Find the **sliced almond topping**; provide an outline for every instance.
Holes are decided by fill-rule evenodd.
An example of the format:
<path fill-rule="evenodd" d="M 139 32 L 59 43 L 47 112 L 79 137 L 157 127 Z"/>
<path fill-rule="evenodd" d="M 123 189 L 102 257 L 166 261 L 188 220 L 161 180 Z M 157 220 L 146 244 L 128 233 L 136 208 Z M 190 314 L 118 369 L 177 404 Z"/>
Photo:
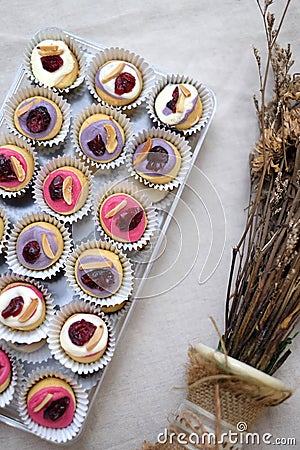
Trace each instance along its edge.
<path fill-rule="evenodd" d="M 192 96 L 191 95 L 191 93 L 188 88 L 187 89 L 184 85 L 180 84 L 179 86 L 182 92 L 185 96 L 186 97 Z"/>
<path fill-rule="evenodd" d="M 116 131 L 113 125 L 107 124 L 105 124 L 104 127 L 106 131 L 107 134 L 106 149 L 109 154 L 113 153 L 117 147 L 118 143 L 116 137 Z"/>
<path fill-rule="evenodd" d="M 126 200 L 122 200 L 118 205 L 108 212 L 105 216 L 105 218 L 108 218 L 113 217 L 113 216 L 127 205 L 127 201 Z"/>
<path fill-rule="evenodd" d="M 41 51 L 41 50 L 38 51 L 39 55 L 43 57 L 44 56 L 51 56 L 60 55 L 64 53 L 64 50 L 62 49 L 58 49 L 60 50 L 45 50 Z"/>
<path fill-rule="evenodd" d="M 57 51 L 59 47 L 57 46 L 59 45 L 46 45 L 42 46 L 37 46 L 37 49 L 43 51 Z"/>
<path fill-rule="evenodd" d="M 102 83 L 106 83 L 111 80 L 115 78 L 121 73 L 125 66 L 125 63 L 123 62 L 121 62 L 109 73 L 101 80 Z"/>
<path fill-rule="evenodd" d="M 13 156 L 11 156 L 10 159 L 15 173 L 17 177 L 18 181 L 23 182 L 25 179 L 25 172 L 23 167 L 19 161 L 18 159 Z"/>
<path fill-rule="evenodd" d="M 39 99 L 33 98 L 26 104 L 20 108 L 19 108 L 17 112 L 17 116 L 20 117 L 30 110 L 30 109 L 38 103 L 39 103 Z"/>
<path fill-rule="evenodd" d="M 45 233 L 43 233 L 42 238 L 42 244 L 43 250 L 46 256 L 50 259 L 54 259 L 55 257 L 50 246 L 47 236 Z"/>
<path fill-rule="evenodd" d="M 141 162 L 145 160 L 148 154 L 152 147 L 152 139 L 150 138 L 148 138 L 145 143 L 141 150 L 138 154 L 134 161 L 133 165 L 135 166 L 137 165 Z"/>
<path fill-rule="evenodd" d="M 102 336 L 104 331 L 103 326 L 100 325 L 95 331 L 92 337 L 86 346 L 86 349 L 89 353 L 89 351 L 93 350 L 100 340 Z"/>
<path fill-rule="evenodd" d="M 37 308 L 39 301 L 39 299 L 37 298 L 33 298 L 32 297 L 31 302 L 23 313 L 19 318 L 18 321 L 22 323 L 26 322 L 35 312 Z"/>
<path fill-rule="evenodd" d="M 63 183 L 63 187 L 62 189 L 63 193 L 63 197 L 65 201 L 68 205 L 71 205 L 72 203 L 72 178 L 71 176 L 67 176 L 64 180 Z"/>
<path fill-rule="evenodd" d="M 39 412 L 48 402 L 52 400 L 53 396 L 53 394 L 48 393 L 41 402 L 41 403 L 36 406 L 33 411 L 35 413 Z"/>
<path fill-rule="evenodd" d="M 184 94 L 180 93 L 179 97 L 176 104 L 176 112 L 178 112 L 182 113 L 184 111 L 184 107 L 185 99 L 186 98 Z"/>
<path fill-rule="evenodd" d="M 110 267 L 112 267 L 113 263 L 110 261 L 98 261 L 100 262 L 96 262 L 84 263 L 79 265 L 79 270 L 87 271 L 89 270 L 100 269 Z"/>

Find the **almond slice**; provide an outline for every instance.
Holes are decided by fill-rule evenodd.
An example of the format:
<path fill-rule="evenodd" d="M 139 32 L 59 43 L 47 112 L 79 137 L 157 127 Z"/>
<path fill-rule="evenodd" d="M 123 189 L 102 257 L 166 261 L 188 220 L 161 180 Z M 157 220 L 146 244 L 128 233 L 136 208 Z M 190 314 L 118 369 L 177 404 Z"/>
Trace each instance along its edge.
<path fill-rule="evenodd" d="M 46 234 L 44 233 L 43 232 L 42 239 L 42 244 L 43 250 L 46 256 L 50 259 L 54 259 L 55 257 L 55 256 L 52 251 L 51 247 Z"/>
<path fill-rule="evenodd" d="M 13 156 L 10 157 L 10 158 L 13 168 L 14 171 L 17 177 L 18 181 L 23 182 L 25 179 L 25 172 L 23 167 L 17 158 Z"/>
<path fill-rule="evenodd" d="M 22 323 L 26 322 L 35 312 L 37 308 L 39 301 L 39 299 L 37 298 L 33 298 L 32 297 L 31 302 L 23 313 L 18 319 L 19 322 Z"/>
<path fill-rule="evenodd" d="M 37 46 L 37 49 L 43 51 L 57 51 L 59 47 L 58 45 L 45 45 L 43 46 Z"/>
<path fill-rule="evenodd" d="M 83 263 L 79 265 L 79 270 L 87 271 L 90 270 L 100 269 L 110 267 L 114 266 L 112 265 L 114 264 L 110 261 L 101 261 L 97 262 Z"/>
<path fill-rule="evenodd" d="M 17 110 L 17 116 L 20 117 L 22 116 L 27 112 L 34 106 L 39 103 L 39 99 L 33 98 L 26 104 Z"/>
<path fill-rule="evenodd" d="M 113 216 L 127 205 L 127 201 L 126 200 L 122 200 L 118 205 L 108 212 L 105 216 L 105 218 L 108 218 L 113 217 Z"/>
<path fill-rule="evenodd" d="M 64 53 L 64 50 L 62 49 L 58 50 L 45 50 L 41 51 L 39 50 L 38 52 L 40 56 L 53 56 L 60 55 Z"/>
<path fill-rule="evenodd" d="M 182 113 L 184 110 L 185 96 L 183 93 L 180 93 L 179 97 L 176 104 L 176 112 Z"/>
<path fill-rule="evenodd" d="M 106 83 L 111 80 L 115 78 L 121 73 L 125 66 L 125 63 L 123 62 L 121 62 L 110 72 L 101 80 L 102 83 Z"/>
<path fill-rule="evenodd" d="M 66 203 L 70 206 L 72 203 L 72 177 L 70 176 L 68 176 L 64 179 L 63 183 L 63 187 L 62 189 L 63 193 L 63 197 Z"/>
<path fill-rule="evenodd" d="M 113 125 L 107 124 L 105 124 L 104 127 L 106 131 L 107 134 L 106 149 L 109 154 L 113 153 L 117 147 L 118 143 L 116 137 L 116 131 Z"/>
<path fill-rule="evenodd" d="M 100 340 L 103 334 L 104 330 L 102 325 L 100 325 L 95 331 L 92 337 L 86 346 L 86 349 L 89 353 L 92 349 L 93 350 Z"/>
<path fill-rule="evenodd" d="M 181 90 L 185 97 L 190 97 L 191 95 L 191 93 L 189 89 L 184 86 L 185 85 L 180 84 L 179 86 Z"/>
<path fill-rule="evenodd" d="M 39 404 L 34 408 L 33 412 L 36 413 L 40 411 L 48 402 L 52 400 L 53 396 L 53 394 L 48 393 L 40 403 L 41 404 Z"/>
<path fill-rule="evenodd" d="M 133 165 L 135 166 L 139 164 L 141 162 L 145 160 L 148 154 L 152 147 L 152 139 L 149 137 L 146 141 L 140 152 L 138 154 L 134 161 Z"/>

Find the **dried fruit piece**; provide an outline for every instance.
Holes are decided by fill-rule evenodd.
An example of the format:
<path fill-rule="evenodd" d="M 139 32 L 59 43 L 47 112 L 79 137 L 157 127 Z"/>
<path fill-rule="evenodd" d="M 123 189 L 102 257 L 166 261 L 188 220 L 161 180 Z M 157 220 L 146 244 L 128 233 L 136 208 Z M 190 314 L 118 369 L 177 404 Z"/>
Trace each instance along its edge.
<path fill-rule="evenodd" d="M 27 262 L 32 264 L 36 262 L 40 255 L 41 254 L 40 247 L 37 241 L 29 241 L 24 247 L 22 253 L 23 257 L 25 260 Z"/>
<path fill-rule="evenodd" d="M 51 73 L 52 73 L 58 70 L 64 63 L 63 59 L 57 54 L 53 55 L 43 56 L 41 58 L 41 62 L 44 69 L 45 70 Z"/>
<path fill-rule="evenodd" d="M 171 113 L 176 113 L 176 105 L 179 95 L 179 89 L 177 85 L 173 91 L 172 95 L 172 99 L 166 104 L 166 107 L 170 109 L 173 112 Z"/>
<path fill-rule="evenodd" d="M 1 314 L 4 319 L 6 319 L 12 316 L 12 317 L 16 317 L 22 311 L 24 303 L 24 301 L 23 297 L 19 296 L 14 298 L 9 302 L 9 303 L 7 307 L 3 310 Z"/>
<path fill-rule="evenodd" d="M 74 345 L 81 346 L 82 346 L 90 340 L 95 332 L 95 331 L 97 327 L 93 324 L 92 323 L 85 320 L 86 319 L 82 319 L 79 321 L 77 321 L 71 324 L 69 328 L 68 332 L 70 339 Z"/>
<path fill-rule="evenodd" d="M 19 318 L 18 321 L 21 323 L 26 322 L 29 318 L 33 316 L 34 313 L 36 312 L 39 301 L 39 299 L 37 298 L 33 298 L 32 297 L 31 302 L 23 313 Z"/>
<path fill-rule="evenodd" d="M 54 401 L 45 409 L 43 414 L 44 418 L 51 421 L 55 421 L 62 417 L 63 415 L 66 411 L 70 403 L 70 398 L 66 396 L 64 397 Z"/>
<path fill-rule="evenodd" d="M 146 169 L 150 171 L 157 172 L 161 169 L 167 164 L 169 157 L 168 153 L 163 147 L 159 146 L 154 146 L 148 154 L 147 157 L 147 161 Z"/>
<path fill-rule="evenodd" d="M 113 125 L 107 124 L 105 124 L 104 127 L 106 131 L 107 135 L 106 145 L 106 149 L 109 154 L 113 153 L 117 147 L 118 143 L 116 137 L 117 137 L 116 132 L 116 131 Z"/>
<path fill-rule="evenodd" d="M 2 182 L 6 182 L 18 180 L 13 167 L 11 159 L 6 157 L 5 155 L 1 154 L 0 157 L 0 181 Z"/>
<path fill-rule="evenodd" d="M 51 182 L 49 188 L 49 190 L 50 196 L 53 201 L 62 199 L 63 197 L 63 182 L 64 180 L 62 176 L 61 175 L 57 175 Z"/>
<path fill-rule="evenodd" d="M 41 46 L 37 46 L 37 49 L 43 51 L 50 51 L 54 52 L 58 50 L 58 45 L 45 45 Z"/>
<path fill-rule="evenodd" d="M 141 221 L 143 217 L 143 211 L 141 208 L 137 207 L 133 207 L 126 210 L 123 212 L 121 212 L 116 221 L 116 224 L 121 231 L 131 231 L 136 228 Z"/>
<path fill-rule="evenodd" d="M 42 238 L 42 244 L 43 250 L 46 256 L 51 260 L 55 258 L 55 256 L 50 246 L 50 244 L 47 237 L 46 233 L 43 233 Z"/>
<path fill-rule="evenodd" d="M 35 98 L 33 98 L 26 104 L 20 108 L 19 108 L 17 112 L 17 116 L 20 117 L 30 110 L 32 107 L 39 103 L 39 99 Z"/>
<path fill-rule="evenodd" d="M 47 109 L 44 105 L 39 107 L 35 107 L 37 108 L 31 110 L 28 115 L 26 120 L 26 124 L 28 128 L 33 134 L 38 133 L 40 133 L 46 131 L 50 123 L 51 119 L 50 115 Z"/>
<path fill-rule="evenodd" d="M 132 91 L 136 83 L 135 77 L 131 74 L 127 72 L 124 72 L 119 75 L 118 76 L 115 81 L 115 93 L 118 95 L 122 95 L 126 93 L 128 93 Z"/>
<path fill-rule="evenodd" d="M 125 66 L 125 64 L 126 63 L 122 62 L 117 66 L 108 74 L 100 81 L 104 84 L 116 77 L 121 73 Z"/>
<path fill-rule="evenodd" d="M 109 290 L 110 286 L 114 284 L 115 279 L 114 277 L 114 273 L 108 268 L 102 268 L 104 269 L 99 269 L 91 271 L 83 275 L 81 278 L 82 283 L 87 286 L 91 289 L 95 289 L 100 291 Z"/>
<path fill-rule="evenodd" d="M 189 89 L 187 88 L 182 84 L 179 85 L 179 86 L 182 92 L 185 96 L 186 97 L 190 97 L 191 95 L 191 93 Z"/>
<path fill-rule="evenodd" d="M 104 330 L 102 326 L 99 326 L 96 330 L 94 334 L 87 345 L 86 344 L 86 349 L 88 352 L 94 349 L 100 340 L 103 334 Z"/>
<path fill-rule="evenodd" d="M 138 165 L 140 163 L 146 159 L 148 155 L 148 153 L 151 149 L 152 145 L 152 140 L 149 136 L 141 150 L 138 154 L 134 161 L 134 166 Z"/>
<path fill-rule="evenodd" d="M 53 395 L 49 393 L 48 393 L 40 403 L 40 404 L 37 405 L 33 410 L 34 413 L 36 413 L 40 411 L 53 397 Z"/>
<path fill-rule="evenodd" d="M 70 206 L 72 203 L 72 182 L 73 184 L 72 178 L 71 176 L 67 176 L 64 180 L 63 182 L 63 186 L 62 190 L 63 194 L 63 197 L 66 203 Z"/>
<path fill-rule="evenodd" d="M 109 218 L 112 217 L 127 205 L 127 201 L 126 200 L 122 200 L 118 205 L 108 212 L 105 216 L 105 218 Z"/>
<path fill-rule="evenodd" d="M 112 267 L 113 263 L 110 261 L 100 261 L 96 262 L 93 262 L 80 264 L 79 266 L 79 270 L 85 271 L 92 270 L 100 269 L 110 267 Z"/>
<path fill-rule="evenodd" d="M 13 169 L 17 177 L 18 181 L 23 182 L 25 179 L 25 175 L 26 177 L 25 171 L 23 167 L 17 158 L 13 156 L 11 156 L 11 161 Z"/>
<path fill-rule="evenodd" d="M 88 142 L 87 145 L 91 152 L 96 156 L 103 156 L 106 150 L 104 143 L 100 134 L 97 134 L 94 138 L 94 139 Z"/>
<path fill-rule="evenodd" d="M 180 93 L 178 100 L 176 104 L 176 112 L 182 113 L 184 110 L 185 99 L 186 99 L 185 95 L 182 93 Z"/>

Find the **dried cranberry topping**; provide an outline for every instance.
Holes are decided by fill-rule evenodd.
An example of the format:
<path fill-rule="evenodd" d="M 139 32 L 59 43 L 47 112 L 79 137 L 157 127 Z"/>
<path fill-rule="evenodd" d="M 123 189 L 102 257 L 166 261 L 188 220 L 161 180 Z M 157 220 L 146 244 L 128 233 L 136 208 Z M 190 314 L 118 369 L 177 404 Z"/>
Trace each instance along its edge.
<path fill-rule="evenodd" d="M 117 76 L 117 77 L 115 81 L 115 93 L 118 95 L 123 95 L 124 93 L 128 93 L 132 91 L 136 83 L 135 77 L 131 74 L 127 72 L 124 72 Z"/>
<path fill-rule="evenodd" d="M 173 112 L 171 113 L 176 113 L 176 104 L 178 100 L 179 94 L 179 90 L 177 85 L 172 94 L 172 98 L 166 105 L 166 107 L 170 109 Z"/>
<path fill-rule="evenodd" d="M 61 175 L 57 175 L 51 182 L 49 188 L 49 190 L 50 196 L 53 201 L 62 199 L 63 197 L 63 184 L 64 180 L 62 176 Z"/>
<path fill-rule="evenodd" d="M 50 405 L 45 409 L 43 414 L 44 418 L 51 421 L 55 421 L 62 417 L 63 415 L 66 411 L 70 403 L 70 398 L 66 396 L 61 398 L 50 403 Z"/>
<path fill-rule="evenodd" d="M 116 224 L 121 231 L 130 231 L 136 228 L 141 221 L 143 217 L 143 211 L 141 208 L 137 207 L 132 207 L 120 213 L 118 217 L 117 216 Z"/>
<path fill-rule="evenodd" d="M 2 312 L 2 314 L 1 314 L 4 319 L 6 319 L 12 316 L 13 317 L 15 317 L 22 311 L 24 303 L 24 300 L 22 296 L 18 296 L 18 297 L 13 298 L 8 305 Z"/>
<path fill-rule="evenodd" d="M 71 340 L 73 344 L 78 346 L 82 346 L 90 340 L 94 333 L 97 327 L 90 322 L 86 321 L 85 319 L 81 319 L 81 320 L 73 323 L 69 328 L 68 333 Z"/>
<path fill-rule="evenodd" d="M 106 149 L 105 145 L 102 139 L 100 134 L 97 134 L 94 139 L 90 141 L 87 143 L 88 147 L 92 153 L 96 156 L 101 156 L 105 153 Z"/>
<path fill-rule="evenodd" d="M 112 286 L 113 285 L 115 280 L 113 272 L 109 269 L 105 268 L 104 269 L 94 270 L 87 273 L 81 276 L 81 279 L 82 283 L 89 287 L 91 289 L 96 289 L 100 291 L 108 290 L 110 286 Z"/>
<path fill-rule="evenodd" d="M 147 163 L 146 167 L 147 169 L 152 171 L 157 172 L 161 169 L 167 164 L 169 157 L 167 150 L 160 146 L 156 146 L 152 148 L 148 154 L 147 159 Z"/>
<path fill-rule="evenodd" d="M 50 56 L 45 56 L 41 57 L 41 61 L 43 68 L 47 71 L 51 73 L 56 71 L 62 66 L 64 62 L 62 58 L 58 55 L 48 55 Z"/>
<path fill-rule="evenodd" d="M 14 171 L 10 158 L 7 158 L 5 155 L 1 154 L 0 157 L 0 181 L 2 182 L 6 182 L 17 180 L 17 177 Z"/>
<path fill-rule="evenodd" d="M 31 133 L 37 133 L 44 132 L 48 127 L 50 123 L 51 119 L 50 115 L 48 112 L 47 108 L 44 106 L 39 106 L 39 107 L 32 109 L 29 113 L 26 120 L 26 124 Z"/>
<path fill-rule="evenodd" d="M 27 263 L 35 263 L 39 257 L 41 253 L 40 247 L 38 242 L 36 241 L 30 241 L 24 246 L 22 254 L 24 258 Z"/>

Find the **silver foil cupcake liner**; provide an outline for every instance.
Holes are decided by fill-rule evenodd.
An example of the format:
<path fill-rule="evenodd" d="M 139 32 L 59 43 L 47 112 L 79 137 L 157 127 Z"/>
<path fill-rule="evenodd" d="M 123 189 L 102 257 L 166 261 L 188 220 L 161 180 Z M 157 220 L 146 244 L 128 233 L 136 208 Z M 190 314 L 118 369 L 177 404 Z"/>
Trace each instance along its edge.
<path fill-rule="evenodd" d="M 208 122 L 213 112 L 213 101 L 210 92 L 206 86 L 199 82 L 194 80 L 187 76 L 176 74 L 168 74 L 157 81 L 147 101 L 146 109 L 151 119 L 154 123 L 156 125 L 179 132 L 185 135 L 191 135 L 196 132 L 200 131 Z M 203 110 L 201 118 L 198 123 L 188 129 L 179 131 L 175 127 L 171 127 L 159 120 L 155 111 L 155 102 L 156 98 L 159 93 L 166 85 L 171 84 L 183 84 L 185 83 L 190 84 L 194 86 L 197 90 L 202 104 Z"/>
<path fill-rule="evenodd" d="M 94 57 L 91 61 L 87 70 L 86 79 L 87 86 L 92 96 L 101 104 L 108 104 L 101 99 L 98 95 L 95 88 L 95 76 L 99 68 L 107 62 L 111 60 L 122 60 L 132 64 L 141 72 L 143 83 L 142 90 L 138 98 L 128 105 L 115 107 L 118 109 L 127 110 L 135 108 L 141 104 L 149 95 L 154 85 L 156 77 L 153 68 L 140 56 L 134 53 L 119 47 L 113 47 L 111 48 L 107 48 L 96 55 Z"/>
<path fill-rule="evenodd" d="M 35 213 L 23 217 L 13 228 L 7 250 L 6 261 L 11 270 L 17 274 L 34 278 L 38 278 L 44 280 L 52 277 L 62 269 L 71 250 L 72 240 L 69 232 L 62 222 L 58 221 L 56 218 L 46 214 L 40 213 L 41 214 Z M 21 232 L 26 226 L 39 221 L 48 223 L 56 226 L 61 233 L 64 245 L 62 253 L 59 259 L 52 265 L 48 268 L 41 270 L 36 270 L 27 268 L 20 263 L 17 257 L 16 250 L 16 246 L 18 237 Z"/>
<path fill-rule="evenodd" d="M 117 181 L 106 184 L 102 187 L 94 206 L 94 215 L 96 227 L 103 239 L 111 243 L 120 249 L 131 251 L 140 249 L 147 245 L 158 226 L 157 221 L 157 214 L 155 209 L 147 197 L 136 188 L 133 184 L 127 181 Z M 108 236 L 100 224 L 99 215 L 99 209 L 103 201 L 111 195 L 119 193 L 123 193 L 128 194 L 138 201 L 143 208 L 146 214 L 148 223 L 146 228 L 143 234 L 139 240 L 135 242 L 122 242 L 115 240 Z"/>
<path fill-rule="evenodd" d="M 77 300 L 63 306 L 60 311 L 58 311 L 49 328 L 48 341 L 49 349 L 56 360 L 58 360 L 61 364 L 75 373 L 82 374 L 90 374 L 103 369 L 110 361 L 114 353 L 115 347 L 115 338 L 113 329 L 109 319 L 101 312 L 100 308 L 95 307 L 89 303 Z M 95 314 L 101 318 L 105 323 L 108 329 L 108 341 L 106 350 L 99 360 L 89 363 L 78 362 L 69 357 L 61 346 L 60 341 L 60 332 L 66 320 L 76 313 L 88 313 Z"/>
<path fill-rule="evenodd" d="M 38 436 L 48 441 L 56 443 L 65 443 L 76 437 L 80 431 L 87 414 L 89 402 L 87 391 L 74 379 L 63 371 L 55 368 L 51 369 L 42 366 L 29 373 L 27 380 L 19 389 L 18 408 L 19 414 L 22 421 L 29 430 Z M 50 428 L 39 424 L 32 420 L 28 413 L 27 404 L 27 398 L 29 390 L 38 382 L 42 380 L 51 377 L 58 378 L 68 383 L 72 389 L 74 393 L 76 401 L 76 407 L 74 417 L 72 423 L 67 427 L 59 429 Z"/>
<path fill-rule="evenodd" d="M 72 223 L 78 221 L 88 214 L 92 206 L 92 174 L 88 169 L 81 161 L 74 157 L 68 156 L 61 156 L 63 157 L 54 158 L 41 168 L 34 181 L 33 195 L 36 203 L 43 212 L 55 217 L 63 223 Z M 43 182 L 49 173 L 63 166 L 69 166 L 80 170 L 87 179 L 88 187 L 88 196 L 83 206 L 77 211 L 71 214 L 61 214 L 53 210 L 47 203 L 44 197 L 43 190 Z"/>
<path fill-rule="evenodd" d="M 33 179 L 35 174 L 38 167 L 38 163 L 36 157 L 33 147 L 22 139 L 12 134 L 4 133 L 0 133 L 0 147 L 7 145 L 14 145 L 21 148 L 27 152 L 30 158 L 32 158 L 33 164 L 33 171 L 31 179 L 26 186 L 19 190 L 15 191 L 10 191 L 0 187 L 0 195 L 4 198 L 13 198 L 18 197 L 24 194 L 32 184 Z"/>
<path fill-rule="evenodd" d="M 32 82 L 41 87 L 46 87 L 56 92 L 63 93 L 67 93 L 81 85 L 84 81 L 85 76 L 86 72 L 86 59 L 84 54 L 79 47 L 74 39 L 62 30 L 58 28 L 49 27 L 40 31 L 35 34 L 27 46 L 25 50 L 24 59 L 25 73 L 28 79 Z M 64 41 L 74 55 L 77 60 L 79 68 L 79 73 L 76 79 L 73 84 L 65 88 L 58 88 L 52 87 L 47 85 L 35 78 L 31 68 L 31 55 L 33 50 L 40 42 L 45 40 L 57 40 Z"/>
<path fill-rule="evenodd" d="M 133 131 L 129 118 L 119 111 L 108 106 L 99 104 L 97 105 L 94 104 L 87 107 L 78 114 L 72 127 L 72 140 L 75 150 L 79 157 L 81 159 L 89 165 L 93 170 L 102 169 L 114 169 L 124 163 L 126 158 L 125 147 L 131 136 Z M 84 153 L 79 143 L 79 135 L 80 129 L 84 121 L 94 114 L 104 114 L 113 118 L 123 129 L 125 138 L 124 147 L 119 156 L 113 160 L 105 163 L 101 163 L 94 160 Z"/>
<path fill-rule="evenodd" d="M 133 136 L 126 148 L 127 156 L 127 160 L 126 165 L 131 176 L 145 184 L 145 185 L 155 189 L 171 191 L 174 187 L 178 187 L 182 183 L 183 183 L 191 164 L 191 148 L 188 142 L 178 134 L 167 130 L 156 128 L 152 128 L 148 130 L 142 130 Z M 155 183 L 145 179 L 135 171 L 133 159 L 136 148 L 142 143 L 146 142 L 147 138 L 160 138 L 169 142 L 175 146 L 181 155 L 181 164 L 178 173 L 174 179 L 166 183 Z"/>
<path fill-rule="evenodd" d="M 23 375 L 23 367 L 16 358 L 11 352 L 9 348 L 5 342 L 0 340 L 0 348 L 8 357 L 10 361 L 11 367 L 11 378 L 10 382 L 8 386 L 0 395 L 0 408 L 2 408 L 9 404 L 13 400 L 17 387 L 18 383 L 20 383 Z"/>
<path fill-rule="evenodd" d="M 127 300 L 131 293 L 133 288 L 133 273 L 131 263 L 124 254 L 109 242 L 93 240 L 95 241 L 84 242 L 80 245 L 70 254 L 65 267 L 66 276 L 69 283 L 76 295 L 77 295 L 82 299 L 98 306 L 104 306 L 108 307 L 120 304 Z M 84 292 L 77 282 L 75 275 L 75 265 L 82 252 L 91 249 L 107 250 L 117 255 L 122 266 L 123 274 L 122 284 L 121 285 L 117 292 L 106 298 L 95 297 Z"/>
<path fill-rule="evenodd" d="M 48 347 L 46 339 L 43 339 L 39 342 L 35 342 L 31 344 L 23 344 L 15 342 L 7 341 L 7 345 L 14 356 L 24 362 L 32 364 L 39 364 L 48 360 L 52 356 Z"/>
<path fill-rule="evenodd" d="M 47 88 L 37 87 L 27 87 L 16 92 L 6 103 L 4 108 L 5 112 L 5 122 L 10 131 L 14 133 L 18 137 L 24 140 L 24 141 L 40 147 L 51 147 L 59 144 L 64 141 L 69 131 L 71 118 L 70 117 L 70 104 L 61 96 Z M 20 103 L 28 98 L 34 97 L 37 96 L 42 96 L 54 102 L 62 112 L 62 125 L 57 135 L 49 140 L 39 140 L 27 137 L 19 132 L 16 127 L 14 121 L 14 114 L 16 109 Z"/>
<path fill-rule="evenodd" d="M 27 283 L 33 286 L 42 293 L 45 303 L 45 317 L 42 323 L 36 328 L 34 330 L 26 331 L 17 330 L 0 323 L 0 330 L 1 338 L 5 339 L 6 341 L 17 342 L 21 344 L 31 344 L 47 337 L 48 329 L 50 323 L 54 315 L 53 302 L 52 296 L 45 286 L 38 282 L 27 277 L 6 273 L 0 277 L 0 296 L 2 291 L 2 290 L 12 283 Z"/>

